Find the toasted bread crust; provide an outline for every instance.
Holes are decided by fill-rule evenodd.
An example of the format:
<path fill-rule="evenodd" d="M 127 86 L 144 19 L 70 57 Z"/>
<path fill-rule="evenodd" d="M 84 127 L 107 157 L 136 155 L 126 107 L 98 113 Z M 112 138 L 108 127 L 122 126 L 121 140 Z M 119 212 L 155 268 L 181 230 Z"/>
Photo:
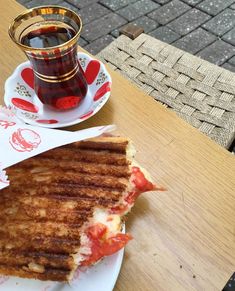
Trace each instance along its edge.
<path fill-rule="evenodd" d="M 116 205 L 122 198 L 128 187 L 130 176 L 130 163 L 126 155 L 129 140 L 119 137 L 100 137 L 75 143 L 54 149 L 22 162 L 7 169 L 11 185 L 1 191 L 0 200 L 0 274 L 19 276 L 25 278 L 33 278 L 42 280 L 67 281 L 76 267 L 73 255 L 79 250 L 82 226 L 91 219 L 95 207 L 109 209 Z"/>

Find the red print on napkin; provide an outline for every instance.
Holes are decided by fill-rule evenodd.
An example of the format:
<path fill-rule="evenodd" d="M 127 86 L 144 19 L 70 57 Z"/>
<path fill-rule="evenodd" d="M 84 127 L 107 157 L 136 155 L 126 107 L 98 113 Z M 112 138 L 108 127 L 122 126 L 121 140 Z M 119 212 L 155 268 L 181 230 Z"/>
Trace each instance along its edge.
<path fill-rule="evenodd" d="M 12 122 L 4 120 L 0 120 L 0 126 L 1 126 L 5 129 L 6 129 L 10 126 L 13 126 L 17 123 L 13 122 Z"/>
<path fill-rule="evenodd" d="M 10 138 L 9 142 L 10 144 L 13 148 L 14 149 L 19 152 L 29 152 L 33 150 L 38 147 L 41 142 L 41 140 L 40 135 L 36 132 L 30 129 L 19 129 L 13 133 Z"/>

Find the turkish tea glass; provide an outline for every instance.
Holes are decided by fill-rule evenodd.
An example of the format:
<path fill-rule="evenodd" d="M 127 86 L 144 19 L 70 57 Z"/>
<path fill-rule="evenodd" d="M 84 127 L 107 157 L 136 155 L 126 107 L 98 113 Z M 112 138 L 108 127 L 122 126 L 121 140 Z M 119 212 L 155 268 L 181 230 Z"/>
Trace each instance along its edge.
<path fill-rule="evenodd" d="M 82 27 L 82 23 L 81 19 L 76 13 L 69 9 L 62 7 L 61 6 L 42 6 L 33 8 L 26 11 L 21 14 L 14 19 L 9 28 L 9 34 L 11 38 L 24 52 L 29 60 L 34 72 L 34 88 L 35 92 L 42 103 L 54 109 L 63 111 L 77 107 L 85 97 L 87 90 L 87 83 L 84 76 L 84 73 L 77 59 L 77 43 Z"/>

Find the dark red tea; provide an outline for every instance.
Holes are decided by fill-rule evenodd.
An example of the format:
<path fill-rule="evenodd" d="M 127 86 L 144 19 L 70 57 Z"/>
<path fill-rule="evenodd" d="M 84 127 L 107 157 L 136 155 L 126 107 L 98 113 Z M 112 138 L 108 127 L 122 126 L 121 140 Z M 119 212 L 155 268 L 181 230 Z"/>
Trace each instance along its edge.
<path fill-rule="evenodd" d="M 35 48 L 43 48 L 54 47 L 62 44 L 66 42 L 75 36 L 75 34 L 76 34 L 74 30 L 68 27 L 50 26 L 48 27 L 44 27 L 31 31 L 23 37 L 22 36 L 21 42 L 22 44 Z"/>
<path fill-rule="evenodd" d="M 75 36 L 75 31 L 69 27 L 66 27 L 64 24 L 45 26 L 33 29 L 29 33 L 22 37 L 21 43 L 29 47 L 43 49 L 38 53 L 34 53 L 27 54 L 33 67 L 35 78 L 35 92 L 41 101 L 41 102 L 59 110 L 67 110 L 78 106 L 85 96 L 87 91 L 87 84 L 81 67 L 77 59 L 77 54 L 76 45 L 61 49 L 60 47 Z M 50 52 L 47 50 L 42 50 L 45 48 L 50 48 Z"/>

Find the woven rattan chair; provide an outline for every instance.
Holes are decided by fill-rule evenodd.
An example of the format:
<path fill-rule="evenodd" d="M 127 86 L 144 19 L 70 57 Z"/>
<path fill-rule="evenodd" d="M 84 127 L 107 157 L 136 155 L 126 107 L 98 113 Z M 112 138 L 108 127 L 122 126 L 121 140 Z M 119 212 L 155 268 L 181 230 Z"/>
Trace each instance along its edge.
<path fill-rule="evenodd" d="M 113 69 L 119 72 L 147 93 L 163 104 L 176 112 L 179 116 L 224 147 L 229 148 L 233 141 L 235 136 L 235 74 L 229 71 L 219 67 L 168 44 L 143 33 L 133 40 L 125 35 L 119 37 L 96 56 Z"/>

